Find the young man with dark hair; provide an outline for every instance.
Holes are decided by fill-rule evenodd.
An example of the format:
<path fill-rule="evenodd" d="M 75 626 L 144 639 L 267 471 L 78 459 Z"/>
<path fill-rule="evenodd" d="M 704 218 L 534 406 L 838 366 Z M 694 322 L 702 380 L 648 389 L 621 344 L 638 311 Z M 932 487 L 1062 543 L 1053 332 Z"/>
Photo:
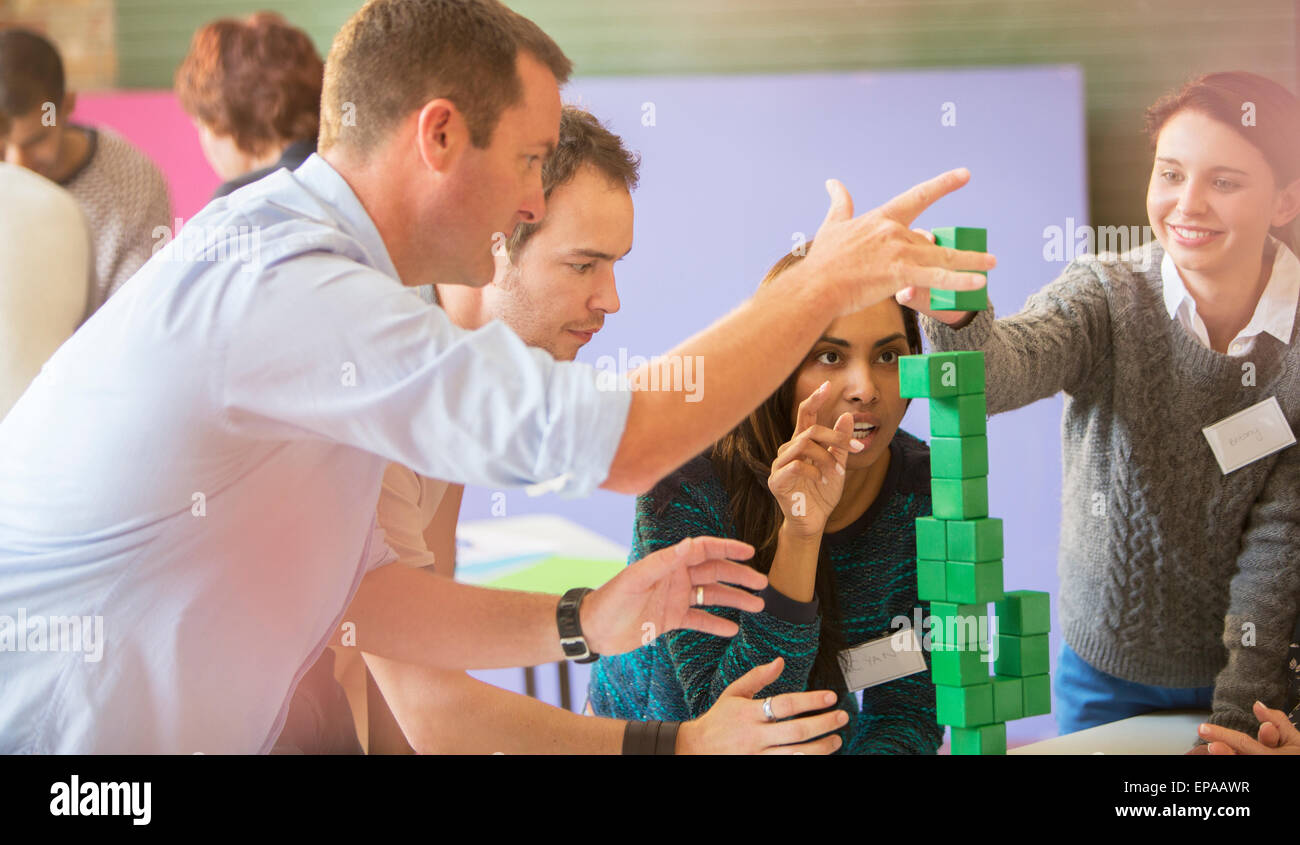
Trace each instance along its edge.
<path fill-rule="evenodd" d="M 543 221 L 519 224 L 504 244 L 505 260 L 498 260 L 492 283 L 482 288 L 449 284 L 437 285 L 438 300 L 453 322 L 464 328 L 477 329 L 499 318 L 529 345 L 545 349 L 558 360 L 571 360 L 603 325 L 605 316 L 619 309 L 612 266 L 631 250 L 633 214 L 631 194 L 639 180 L 639 159 L 623 147 L 621 140 L 587 111 L 568 105 L 562 113 L 559 144 L 543 166 L 543 186 L 549 214 Z M 555 193 L 559 192 L 565 213 L 557 218 L 550 215 L 557 201 Z M 529 247 L 544 230 L 543 243 Z"/>
<path fill-rule="evenodd" d="M 858 310 L 912 284 L 962 290 L 982 287 L 991 256 L 936 247 L 908 226 L 930 203 L 966 183 L 962 170 L 942 175 L 855 219 L 845 188 L 831 182 L 832 206 L 805 261 L 671 354 L 710 359 L 700 402 L 665 393 L 602 390 L 591 367 L 555 361 L 496 322 L 467 333 L 405 288 L 434 283 L 487 284 L 495 271 L 492 246 L 520 223 L 539 222 L 545 210 L 540 167 L 557 143 L 567 59 L 535 25 L 493 0 L 372 0 L 343 28 L 327 60 L 320 155 L 210 204 L 190 224 L 219 231 L 258 227 L 261 248 L 250 261 L 181 259 L 179 239 L 158 253 L 105 311 L 62 346 L 0 426 L 0 607 L 21 605 L 28 619 L 95 614 L 106 624 L 103 661 L 31 650 L 0 652 L 0 751 L 267 751 L 276 743 L 294 686 L 333 639 L 363 575 L 385 609 L 350 628 L 358 648 L 388 659 L 451 668 L 520 666 L 638 648 L 647 623 L 659 634 L 684 627 L 730 637 L 737 627 L 699 606 L 760 610 L 766 578 L 735 561 L 753 554 L 748 545 L 718 538 L 692 538 L 627 567 L 602 588 L 563 598 L 403 578 L 376 525 L 375 506 L 388 462 L 459 483 L 512 486 L 542 483 L 573 498 L 597 488 L 639 493 L 731 428 L 782 381 L 833 316 Z M 803 710 L 797 697 L 777 696 L 770 706 L 773 721 Z M 623 747 L 621 723 L 601 733 L 600 751 Z M 793 722 L 780 745 L 807 742 L 809 725 Z M 435 618 L 422 611 L 436 600 L 448 610 Z M 741 701 L 757 721 L 763 705 Z"/>
<path fill-rule="evenodd" d="M 114 132 L 72 124 L 70 118 L 75 105 L 75 93 L 66 90 L 63 64 L 55 45 L 37 33 L 18 28 L 0 30 L 0 144 L 0 160 L 27 168 L 66 188 L 80 203 L 93 238 L 94 270 L 87 312 L 92 313 L 148 260 L 157 241 L 155 227 L 170 227 L 172 220 L 165 180 L 153 162 Z"/>

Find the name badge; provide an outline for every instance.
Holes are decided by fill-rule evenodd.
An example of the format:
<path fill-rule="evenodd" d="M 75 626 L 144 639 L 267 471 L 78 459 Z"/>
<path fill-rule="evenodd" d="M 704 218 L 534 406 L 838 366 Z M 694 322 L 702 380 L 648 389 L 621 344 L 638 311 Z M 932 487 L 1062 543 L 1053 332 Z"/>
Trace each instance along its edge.
<path fill-rule="evenodd" d="M 920 644 L 913 629 L 907 628 L 895 633 L 842 651 L 839 655 L 839 662 L 849 691 L 853 692 L 927 670 Z"/>
<path fill-rule="evenodd" d="M 1296 438 L 1276 398 L 1270 398 L 1204 428 L 1203 432 L 1223 473 L 1228 474 L 1244 466 L 1296 443 Z"/>

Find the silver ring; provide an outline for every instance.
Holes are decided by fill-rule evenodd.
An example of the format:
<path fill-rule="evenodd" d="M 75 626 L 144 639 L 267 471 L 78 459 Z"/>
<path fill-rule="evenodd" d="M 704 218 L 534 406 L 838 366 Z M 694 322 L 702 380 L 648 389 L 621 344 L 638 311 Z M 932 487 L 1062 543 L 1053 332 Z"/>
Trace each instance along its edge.
<path fill-rule="evenodd" d="M 763 703 L 763 710 L 766 720 L 770 722 L 778 720 L 774 713 L 771 704 L 774 697 L 767 697 Z"/>
<path fill-rule="evenodd" d="M 695 606 L 702 606 L 704 603 L 704 586 L 702 585 L 697 586 L 695 601 Z"/>

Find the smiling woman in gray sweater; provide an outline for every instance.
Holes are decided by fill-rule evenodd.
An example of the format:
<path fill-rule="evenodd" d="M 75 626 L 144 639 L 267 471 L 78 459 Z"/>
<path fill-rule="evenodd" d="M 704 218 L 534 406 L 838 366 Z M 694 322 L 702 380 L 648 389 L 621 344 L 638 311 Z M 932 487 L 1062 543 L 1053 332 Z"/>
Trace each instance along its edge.
<path fill-rule="evenodd" d="M 1281 708 L 1287 693 L 1287 658 L 1300 590 L 1300 448 L 1285 448 L 1224 475 L 1201 429 L 1274 396 L 1292 429 L 1300 422 L 1300 346 L 1295 336 L 1300 290 L 1300 263 L 1286 241 L 1300 205 L 1300 102 L 1280 85 L 1251 74 L 1234 72 L 1200 77 L 1148 110 L 1148 129 L 1156 148 L 1147 209 L 1157 240 L 1121 256 L 1085 257 L 1028 300 L 1021 313 L 995 321 L 993 312 L 927 312 L 914 290 L 902 291 L 898 299 L 923 311 L 922 326 L 936 350 L 979 349 L 986 353 L 988 413 L 1003 413 L 1064 390 L 1063 509 L 1059 554 L 1060 614 L 1065 644 L 1056 672 L 1057 713 L 1063 732 L 1162 708 L 1213 706 L 1212 723 L 1254 733 L 1253 702 Z M 1244 126 L 1247 102 L 1255 119 Z"/>

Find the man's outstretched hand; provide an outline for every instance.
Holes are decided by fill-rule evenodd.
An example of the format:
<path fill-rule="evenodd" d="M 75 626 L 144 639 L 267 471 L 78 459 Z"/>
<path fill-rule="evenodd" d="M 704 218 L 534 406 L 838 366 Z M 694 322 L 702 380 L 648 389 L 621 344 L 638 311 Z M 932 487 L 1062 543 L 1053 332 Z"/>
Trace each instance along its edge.
<path fill-rule="evenodd" d="M 759 591 L 767 585 L 767 577 L 737 560 L 748 560 L 754 553 L 753 547 L 741 541 L 708 536 L 689 538 L 653 553 L 632 564 L 582 601 L 581 626 L 590 650 L 602 655 L 620 654 L 639 648 L 669 630 L 689 629 L 722 636 L 733 636 L 739 631 L 735 622 L 707 613 L 695 606 L 702 586 L 702 605 L 730 607 L 753 613 L 763 609 L 763 600 L 733 585 Z"/>
<path fill-rule="evenodd" d="M 780 678 L 784 662 L 779 657 L 770 663 L 755 667 L 728 686 L 711 708 L 696 720 L 683 723 L 678 731 L 676 754 L 829 754 L 841 747 L 843 741 L 834 732 L 847 725 L 848 714 L 839 708 L 796 719 L 800 714 L 822 710 L 836 704 L 836 693 L 822 690 L 779 694 L 772 698 L 771 708 L 775 721 L 769 721 L 764 713 L 763 701 L 753 699 L 761 690 Z"/>
<path fill-rule="evenodd" d="M 939 199 L 966 185 L 971 176 L 965 168 L 949 171 L 917 185 L 872 210 L 855 217 L 852 199 L 844 185 L 834 179 L 827 182 L 831 205 L 800 270 L 824 292 L 829 317 L 841 316 L 869 307 L 907 288 L 936 288 L 961 291 L 985 287 L 986 279 L 978 273 L 992 270 L 997 261 L 989 254 L 936 246 L 927 233 L 910 228 L 915 219 Z"/>

